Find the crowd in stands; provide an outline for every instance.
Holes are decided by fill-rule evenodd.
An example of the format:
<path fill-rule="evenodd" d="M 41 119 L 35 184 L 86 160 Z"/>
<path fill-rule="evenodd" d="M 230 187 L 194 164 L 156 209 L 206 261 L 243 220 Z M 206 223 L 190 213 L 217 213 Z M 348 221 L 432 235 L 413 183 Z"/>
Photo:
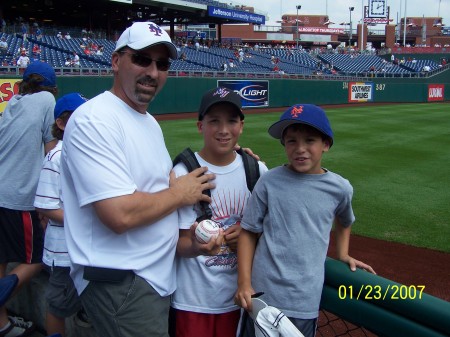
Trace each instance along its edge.
<path fill-rule="evenodd" d="M 222 39 L 220 44 L 218 40 L 204 38 L 200 33 L 193 37 L 176 36 L 174 41 L 177 46 L 179 58 L 172 63 L 171 71 L 221 71 L 225 72 L 262 73 L 313 75 L 343 75 L 350 72 L 356 72 L 372 76 L 388 74 L 423 74 L 447 65 L 446 58 L 440 62 L 431 61 L 425 64 L 421 61 L 417 66 L 413 58 L 397 57 L 390 60 L 382 55 L 393 53 L 387 48 L 376 49 L 371 47 L 362 52 L 352 47 L 325 45 L 308 49 L 288 43 L 259 43 L 251 44 L 242 42 L 241 39 Z M 87 68 L 110 68 L 113 40 L 95 38 L 98 34 L 84 28 L 75 33 L 74 29 L 60 29 L 53 35 L 44 34 L 42 29 L 36 23 L 28 24 L 21 22 L 22 35 L 5 34 L 1 35 L 0 48 L 1 66 L 6 67 L 18 67 L 22 69 L 35 60 L 44 60 L 56 67 Z M 17 51 L 11 51 L 11 43 L 16 46 Z"/>

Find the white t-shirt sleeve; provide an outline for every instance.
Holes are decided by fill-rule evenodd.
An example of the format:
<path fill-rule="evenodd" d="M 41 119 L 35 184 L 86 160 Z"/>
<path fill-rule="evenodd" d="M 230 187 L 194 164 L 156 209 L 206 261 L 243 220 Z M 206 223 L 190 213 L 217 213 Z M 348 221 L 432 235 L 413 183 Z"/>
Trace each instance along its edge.
<path fill-rule="evenodd" d="M 34 205 L 36 207 L 44 209 L 57 209 L 61 208 L 60 201 L 60 170 L 59 159 L 61 152 L 60 150 L 56 151 L 57 152 L 51 151 L 48 155 L 45 160 L 41 171 L 38 185 L 35 198 Z M 51 156 L 50 160 L 46 159 Z"/>
<path fill-rule="evenodd" d="M 70 155 L 66 158 L 73 180 L 78 182 L 76 191 L 80 207 L 93 202 L 123 195 L 131 194 L 138 188 L 135 184 L 127 162 L 126 154 L 121 145 L 125 143 L 121 134 L 109 124 L 99 121 L 91 122 L 85 122 L 84 127 L 78 127 L 73 130 L 70 140 L 64 143 L 70 148 Z M 97 178 L 102 176 L 102 180 Z"/>

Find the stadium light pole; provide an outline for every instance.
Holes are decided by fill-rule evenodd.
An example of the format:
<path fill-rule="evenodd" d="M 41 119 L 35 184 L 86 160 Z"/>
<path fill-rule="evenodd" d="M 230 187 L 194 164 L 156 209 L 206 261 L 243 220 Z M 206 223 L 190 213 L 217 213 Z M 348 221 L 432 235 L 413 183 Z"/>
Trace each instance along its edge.
<path fill-rule="evenodd" d="M 350 18 L 349 27 L 349 47 L 351 46 L 352 34 L 352 12 L 354 9 L 354 7 L 349 7 Z"/>
<path fill-rule="evenodd" d="M 299 43 L 299 25 L 298 12 L 301 8 L 301 5 L 297 5 L 296 8 L 297 12 L 296 21 L 296 48 L 298 51 Z"/>
<path fill-rule="evenodd" d="M 363 53 L 365 48 L 364 43 L 364 18 L 365 20 L 364 13 L 364 0 L 362 0 L 362 19 L 361 36 L 361 40 L 360 49 L 361 53 Z"/>
<path fill-rule="evenodd" d="M 407 0 L 405 0 L 404 12 L 403 29 L 403 47 L 407 46 L 406 45 L 406 21 L 407 5 Z"/>

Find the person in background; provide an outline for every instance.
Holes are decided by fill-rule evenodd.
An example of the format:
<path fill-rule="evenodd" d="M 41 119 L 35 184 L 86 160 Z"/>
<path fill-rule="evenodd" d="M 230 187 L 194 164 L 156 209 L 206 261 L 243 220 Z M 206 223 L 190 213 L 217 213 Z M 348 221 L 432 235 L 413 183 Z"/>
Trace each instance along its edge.
<path fill-rule="evenodd" d="M 0 197 L 0 277 L 5 277 L 8 263 L 19 263 L 8 273 L 17 275 L 19 280 L 17 290 L 26 283 L 34 276 L 41 271 L 42 265 L 43 239 L 44 234 L 38 214 L 33 205 L 40 172 L 44 156 L 56 145 L 57 141 L 51 133 L 51 129 L 54 122 L 53 114 L 57 92 L 56 78 L 54 70 L 49 64 L 42 62 L 34 62 L 26 68 L 19 86 L 19 94 L 13 96 L 8 102 L 0 122 Z M 20 317 L 9 317 L 5 307 L 0 307 L 0 336 L 21 336 L 32 331 L 35 327 L 33 322 L 25 321 Z"/>
<path fill-rule="evenodd" d="M 17 60 L 17 66 L 19 67 L 19 71 L 22 75 L 23 74 L 25 70 L 28 66 L 30 63 L 30 59 L 26 54 L 25 52 L 22 52 L 20 57 Z"/>
<path fill-rule="evenodd" d="M 5 38 L 6 37 L 2 37 L 0 41 L 0 55 L 3 56 L 7 55 L 8 48 L 8 44 Z"/>
<path fill-rule="evenodd" d="M 54 112 L 55 121 L 52 127 L 52 134 L 59 142 L 45 157 L 41 171 L 34 204 L 38 213 L 49 220 L 45 232 L 43 259 L 44 266 L 50 275 L 45 294 L 47 304 L 46 329 L 47 334 L 61 333 L 61 337 L 65 337 L 65 318 L 69 317 L 82 309 L 78 295 L 70 275 L 70 261 L 65 240 L 64 227 L 64 211 L 62 205 L 62 201 L 60 181 L 60 159 L 65 127 L 74 110 L 88 100 L 78 93 L 69 93 L 57 100 Z"/>

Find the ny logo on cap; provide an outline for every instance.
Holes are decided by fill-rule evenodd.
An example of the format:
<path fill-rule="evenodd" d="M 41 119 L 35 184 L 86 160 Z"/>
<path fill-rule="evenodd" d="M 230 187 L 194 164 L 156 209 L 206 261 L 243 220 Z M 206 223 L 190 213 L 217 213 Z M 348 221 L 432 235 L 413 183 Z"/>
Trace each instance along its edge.
<path fill-rule="evenodd" d="M 303 106 L 294 106 L 291 111 L 291 115 L 293 118 L 297 118 L 299 114 L 301 114 L 303 111 Z"/>
<path fill-rule="evenodd" d="M 213 94 L 213 96 L 219 95 L 221 98 L 225 97 L 231 92 L 224 88 L 218 88 L 218 90 L 216 90 Z"/>
<path fill-rule="evenodd" d="M 149 23 L 149 27 L 150 33 L 151 31 L 154 35 L 159 36 L 163 35 L 162 34 L 162 30 L 159 26 L 155 25 L 157 24 Z"/>

